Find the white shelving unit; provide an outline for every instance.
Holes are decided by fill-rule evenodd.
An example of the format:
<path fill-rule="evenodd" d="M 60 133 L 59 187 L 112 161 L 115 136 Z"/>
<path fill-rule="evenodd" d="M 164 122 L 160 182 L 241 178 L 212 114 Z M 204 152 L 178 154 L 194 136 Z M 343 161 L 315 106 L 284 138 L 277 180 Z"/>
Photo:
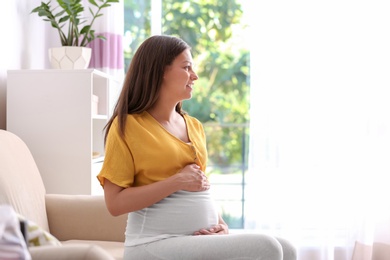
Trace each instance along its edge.
<path fill-rule="evenodd" d="M 79 70 L 12 70 L 8 71 L 7 84 L 7 130 L 16 134 L 27 144 L 39 168 L 47 193 L 72 194 L 83 194 L 102 195 L 103 191 L 96 178 L 104 159 L 104 146 L 103 129 L 110 116 L 121 87 L 120 83 L 102 72 L 93 69 Z M 98 97 L 97 115 L 93 113 L 93 95 Z M 98 153 L 98 156 L 93 156 L 93 153 Z"/>

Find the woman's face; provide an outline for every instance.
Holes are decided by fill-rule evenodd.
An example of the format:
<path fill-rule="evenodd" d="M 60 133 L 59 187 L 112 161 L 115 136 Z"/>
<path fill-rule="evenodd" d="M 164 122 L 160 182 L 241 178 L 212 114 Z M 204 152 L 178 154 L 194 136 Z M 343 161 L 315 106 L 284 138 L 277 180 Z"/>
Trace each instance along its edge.
<path fill-rule="evenodd" d="M 193 63 L 192 56 L 189 49 L 185 49 L 180 55 L 178 55 L 175 59 L 172 64 L 166 67 L 164 74 L 162 86 L 160 96 L 166 98 L 171 99 L 174 104 L 183 100 L 189 99 L 192 97 L 192 93 L 194 81 L 198 79 L 197 74 L 193 70 Z"/>

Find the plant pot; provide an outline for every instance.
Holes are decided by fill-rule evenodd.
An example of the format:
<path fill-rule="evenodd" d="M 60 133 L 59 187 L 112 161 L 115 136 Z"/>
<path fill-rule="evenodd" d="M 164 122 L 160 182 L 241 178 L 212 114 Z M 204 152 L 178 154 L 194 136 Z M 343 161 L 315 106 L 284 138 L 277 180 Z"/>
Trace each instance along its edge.
<path fill-rule="evenodd" d="M 61 47 L 55 47 L 49 49 L 49 58 L 52 68 L 57 69 L 84 69 L 88 68 L 90 62 L 91 56 L 91 48 L 86 47 L 72 46 L 63 46 Z"/>

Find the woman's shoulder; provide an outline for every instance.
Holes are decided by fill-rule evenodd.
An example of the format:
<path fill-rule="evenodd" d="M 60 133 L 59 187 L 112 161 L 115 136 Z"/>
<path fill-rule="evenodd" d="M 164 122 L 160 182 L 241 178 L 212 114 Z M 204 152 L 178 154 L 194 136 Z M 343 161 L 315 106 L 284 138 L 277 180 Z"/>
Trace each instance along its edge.
<path fill-rule="evenodd" d="M 125 129 L 128 130 L 130 129 L 135 130 L 140 127 L 144 124 L 144 122 L 149 120 L 146 114 L 144 113 L 141 113 L 137 114 L 127 114 L 125 118 L 124 125 Z M 112 127 L 118 130 L 119 128 L 119 117 L 115 117 L 113 120 L 112 125 Z"/>
<path fill-rule="evenodd" d="M 134 123 L 139 124 L 143 122 L 148 121 L 150 120 L 148 116 L 147 112 L 140 112 L 142 113 L 132 114 L 128 114 L 126 118 L 126 122 L 128 126 L 129 125 L 134 124 Z"/>
<path fill-rule="evenodd" d="M 139 140 L 145 132 L 148 132 L 155 127 L 150 119 L 145 113 L 141 113 L 137 114 L 127 114 L 124 121 L 123 132 L 122 136 L 119 124 L 120 117 L 115 117 L 109 130 L 109 135 L 117 138 L 120 137 L 128 143 L 132 142 L 134 140 Z"/>
<path fill-rule="evenodd" d="M 142 119 L 142 114 L 127 114 L 125 117 L 126 124 L 128 122 L 140 121 L 139 120 L 141 117 Z M 115 116 L 113 119 L 112 123 L 113 125 L 117 125 L 119 123 L 118 121 L 120 120 L 118 116 Z"/>

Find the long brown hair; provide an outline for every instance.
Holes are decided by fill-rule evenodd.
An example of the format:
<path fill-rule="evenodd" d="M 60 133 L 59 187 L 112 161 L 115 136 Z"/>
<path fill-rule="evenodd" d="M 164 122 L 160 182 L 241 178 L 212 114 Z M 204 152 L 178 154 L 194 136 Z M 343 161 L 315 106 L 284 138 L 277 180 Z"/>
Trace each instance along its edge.
<path fill-rule="evenodd" d="M 171 65 L 175 58 L 185 50 L 191 48 L 186 42 L 179 38 L 173 36 L 161 35 L 156 35 L 148 38 L 140 45 L 132 59 L 130 66 L 127 72 L 121 92 L 111 117 L 105 127 L 104 141 L 106 141 L 109 130 L 115 118 L 118 117 L 118 124 L 121 135 L 125 136 L 125 129 L 126 119 L 128 114 L 136 114 L 141 113 L 151 108 L 155 103 L 159 96 L 164 73 L 166 66 Z M 182 102 L 179 102 L 176 106 L 175 110 L 181 114 L 185 111 L 182 110 Z"/>

